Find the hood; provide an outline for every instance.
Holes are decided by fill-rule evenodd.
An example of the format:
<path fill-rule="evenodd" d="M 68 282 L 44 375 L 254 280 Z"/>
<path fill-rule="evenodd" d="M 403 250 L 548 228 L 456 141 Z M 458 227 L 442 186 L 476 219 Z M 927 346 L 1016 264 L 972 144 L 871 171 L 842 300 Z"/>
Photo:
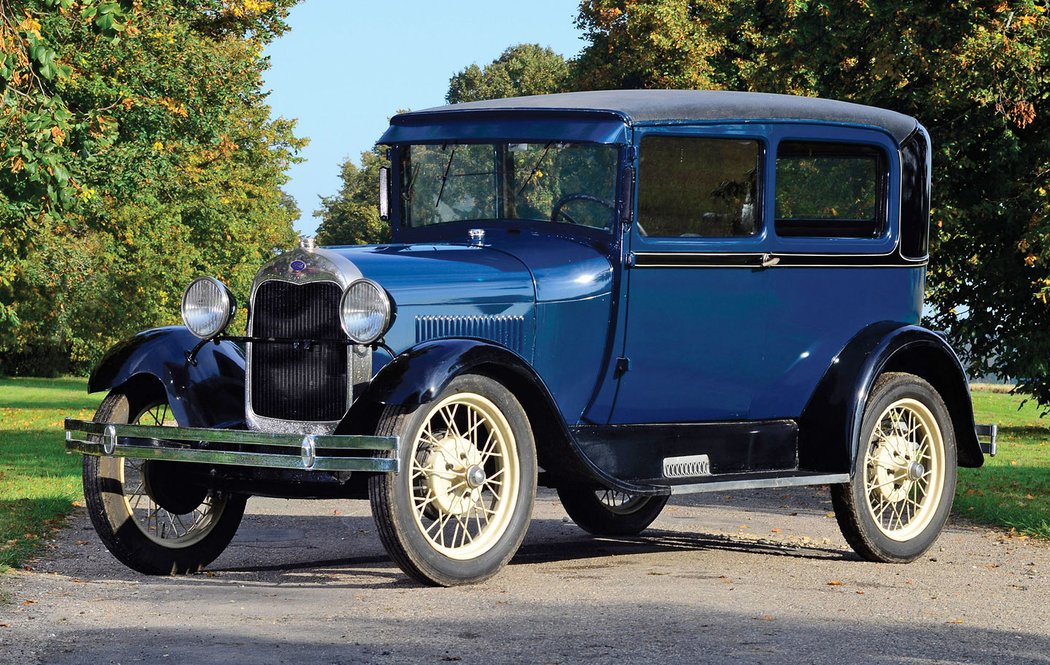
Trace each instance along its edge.
<path fill-rule="evenodd" d="M 420 244 L 330 247 L 326 249 L 350 261 L 364 276 L 377 282 L 389 291 L 399 305 L 482 304 L 486 303 L 551 302 L 589 298 L 611 291 L 612 267 L 604 252 L 576 240 L 529 232 L 496 231 L 488 231 L 483 246 L 460 244 Z"/>

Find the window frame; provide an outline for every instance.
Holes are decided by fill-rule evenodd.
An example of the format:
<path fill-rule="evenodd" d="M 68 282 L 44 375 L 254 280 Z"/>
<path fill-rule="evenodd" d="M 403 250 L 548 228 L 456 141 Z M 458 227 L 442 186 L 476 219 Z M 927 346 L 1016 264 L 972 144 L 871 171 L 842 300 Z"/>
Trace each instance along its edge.
<path fill-rule="evenodd" d="M 868 143 L 819 140 L 798 140 L 784 139 L 778 142 L 773 161 L 774 176 L 771 191 L 774 213 L 772 217 L 773 231 L 777 236 L 787 238 L 837 239 L 877 239 L 885 234 L 889 222 L 888 211 L 889 177 L 886 152 Z M 776 215 L 780 155 L 782 145 L 794 143 L 818 147 L 811 156 L 815 158 L 855 158 L 863 160 L 873 159 L 875 168 L 874 207 L 872 219 L 805 217 L 782 218 Z M 790 159 L 794 155 L 787 155 L 784 159 Z"/>
<path fill-rule="evenodd" d="M 764 125 L 727 122 L 721 121 L 710 123 L 656 123 L 636 126 L 633 137 L 634 151 L 632 163 L 636 174 L 634 186 L 632 221 L 629 234 L 631 252 L 762 253 L 770 240 L 769 225 L 769 204 L 767 187 L 771 144 Z M 756 193 L 756 233 L 746 236 L 685 236 L 675 237 L 642 235 L 638 229 L 638 195 L 642 141 L 648 137 L 737 140 L 755 141 L 759 147 Z"/>
<path fill-rule="evenodd" d="M 736 136 L 713 136 L 690 134 L 649 133 L 639 140 L 638 158 L 637 205 L 636 221 L 640 221 L 641 209 L 643 197 L 641 173 L 645 170 L 641 163 L 647 139 L 667 139 L 676 140 L 750 142 L 756 146 L 755 163 L 754 201 L 752 201 L 754 232 L 744 235 L 708 235 L 698 234 L 662 235 L 642 234 L 640 226 L 638 230 L 638 236 L 655 240 L 670 240 L 674 241 L 687 240 L 743 240 L 752 238 L 762 233 L 765 227 L 764 202 L 765 204 L 764 172 L 766 168 L 765 142 L 761 139 Z"/>

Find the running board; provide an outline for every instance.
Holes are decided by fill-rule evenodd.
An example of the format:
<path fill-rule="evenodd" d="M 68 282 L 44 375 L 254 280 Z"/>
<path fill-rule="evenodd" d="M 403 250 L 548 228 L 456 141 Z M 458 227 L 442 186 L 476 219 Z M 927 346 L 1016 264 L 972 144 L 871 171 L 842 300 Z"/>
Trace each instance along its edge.
<path fill-rule="evenodd" d="M 769 488 L 778 488 L 847 483 L 850 479 L 849 473 L 838 474 L 791 476 L 749 479 L 714 481 L 669 486 L 672 495 L 720 491 L 732 491 Z"/>

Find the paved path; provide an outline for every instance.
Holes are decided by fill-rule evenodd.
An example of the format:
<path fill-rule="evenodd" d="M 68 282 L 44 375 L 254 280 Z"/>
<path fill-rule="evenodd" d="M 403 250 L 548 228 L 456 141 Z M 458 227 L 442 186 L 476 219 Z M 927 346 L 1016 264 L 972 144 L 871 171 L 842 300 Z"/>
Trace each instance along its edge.
<path fill-rule="evenodd" d="M 908 566 L 878 565 L 858 561 L 839 536 L 825 490 L 801 490 L 705 495 L 671 503 L 651 530 L 639 539 L 593 539 L 568 521 L 552 493 L 542 492 L 525 545 L 509 567 L 485 585 L 451 589 L 422 588 L 409 582 L 384 556 L 365 502 L 303 502 L 253 499 L 235 542 L 205 575 L 148 578 L 125 569 L 103 550 L 81 510 L 34 569 L 0 579 L 0 663 L 92 664 L 97 665 L 143 663 L 257 665 L 284 663 L 683 663 L 1050 663 L 1050 546 L 986 529 L 953 524 L 924 558 Z"/>

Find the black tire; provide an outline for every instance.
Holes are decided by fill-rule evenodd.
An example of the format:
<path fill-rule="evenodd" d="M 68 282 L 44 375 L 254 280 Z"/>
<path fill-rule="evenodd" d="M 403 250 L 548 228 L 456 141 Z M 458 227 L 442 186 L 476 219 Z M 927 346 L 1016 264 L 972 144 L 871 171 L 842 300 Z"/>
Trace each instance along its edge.
<path fill-rule="evenodd" d="M 630 536 L 637 535 L 645 529 L 657 518 L 669 499 L 668 496 L 649 496 L 633 495 L 606 489 L 596 489 L 573 486 L 564 486 L 557 489 L 558 496 L 567 514 L 579 527 L 592 534 L 604 536 Z"/>
<path fill-rule="evenodd" d="M 120 561 L 136 571 L 150 575 L 169 575 L 198 572 L 221 554 L 233 538 L 243 515 L 247 497 L 192 488 L 186 484 L 168 481 L 179 468 L 171 463 L 85 455 L 83 461 L 83 479 L 85 499 L 90 518 L 105 547 Z M 163 424 L 168 413 L 166 402 L 111 391 L 97 410 L 94 421 L 106 423 L 124 423 Z M 169 512 L 154 499 L 157 491 L 150 488 L 150 477 L 156 486 L 166 486 L 168 495 L 160 501 L 180 512 Z"/>
<path fill-rule="evenodd" d="M 481 375 L 463 375 L 455 378 L 434 400 L 411 411 L 400 407 L 386 407 L 377 428 L 377 434 L 400 436 L 400 473 L 376 475 L 370 479 L 369 496 L 379 535 L 389 555 L 405 573 L 424 584 L 446 586 L 475 583 L 495 575 L 518 550 L 530 522 L 536 491 L 537 466 L 534 440 L 526 414 L 513 394 L 499 382 Z"/>
<path fill-rule="evenodd" d="M 860 435 L 860 444 L 850 483 L 832 486 L 831 493 L 837 521 L 844 537 L 857 554 L 869 562 L 904 563 L 916 559 L 934 543 L 949 516 L 956 485 L 957 451 L 953 425 L 943 400 L 931 385 L 917 376 L 903 373 L 886 373 L 877 380 L 865 408 Z"/>

